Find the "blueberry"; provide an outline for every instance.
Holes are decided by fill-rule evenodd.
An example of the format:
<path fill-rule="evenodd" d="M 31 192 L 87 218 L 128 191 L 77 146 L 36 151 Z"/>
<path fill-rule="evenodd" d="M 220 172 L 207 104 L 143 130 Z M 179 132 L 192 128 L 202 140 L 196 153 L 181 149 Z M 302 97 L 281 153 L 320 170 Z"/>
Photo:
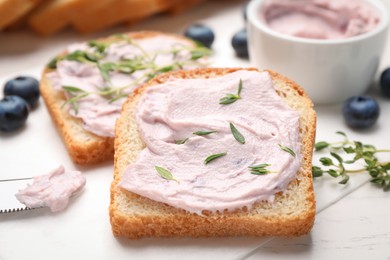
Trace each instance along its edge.
<path fill-rule="evenodd" d="M 0 131 L 9 132 L 16 130 L 22 127 L 26 121 L 29 113 L 28 105 L 25 100 L 17 96 L 5 96 L 0 102 Z"/>
<path fill-rule="evenodd" d="M 238 57 L 247 58 L 249 57 L 248 49 L 247 30 L 245 29 L 243 29 L 234 34 L 234 35 L 232 38 L 232 39 L 231 43 L 233 47 L 235 52 Z"/>
<path fill-rule="evenodd" d="M 346 100 L 343 105 L 342 110 L 343 115 L 346 122 L 350 127 L 360 129 L 368 128 L 375 124 L 378 118 L 380 113 L 380 109 L 379 105 L 376 100 L 368 96 L 353 96 Z"/>
<path fill-rule="evenodd" d="M 196 24 L 189 26 L 185 31 L 184 35 L 189 38 L 201 43 L 208 48 L 210 48 L 213 42 L 215 37 L 213 31 L 208 27 L 204 25 L 200 24 Z"/>
<path fill-rule="evenodd" d="M 20 76 L 10 80 L 5 84 L 4 91 L 4 96 L 14 95 L 18 96 L 22 98 L 28 103 L 31 108 L 34 108 L 37 104 L 40 95 L 39 90 L 39 83 L 35 78 L 27 76 Z"/>
<path fill-rule="evenodd" d="M 390 68 L 387 68 L 387 69 L 383 71 L 380 77 L 380 85 L 382 92 L 385 96 L 390 97 Z"/>

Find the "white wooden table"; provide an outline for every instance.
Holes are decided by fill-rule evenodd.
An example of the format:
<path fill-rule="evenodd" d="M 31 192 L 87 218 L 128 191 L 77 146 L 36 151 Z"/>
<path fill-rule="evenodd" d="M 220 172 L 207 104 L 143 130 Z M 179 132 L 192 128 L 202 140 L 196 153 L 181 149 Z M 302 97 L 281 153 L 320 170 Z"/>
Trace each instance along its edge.
<path fill-rule="evenodd" d="M 87 179 L 87 184 L 83 193 L 74 198 L 66 211 L 54 214 L 47 209 L 39 209 L 16 213 L 0 214 L 0 260 L 29 259 L 170 259 L 354 259 L 390 259 L 390 192 L 385 192 L 369 183 L 369 174 L 359 174 L 351 177 L 350 183 L 345 186 L 339 185 L 333 180 L 327 177 L 314 180 L 315 191 L 317 202 L 317 216 L 313 230 L 309 235 L 297 238 L 241 238 L 181 239 L 144 239 L 136 241 L 115 238 L 112 234 L 108 216 L 109 188 L 112 179 L 113 167 L 112 163 L 107 163 L 94 167 L 78 167 L 71 162 L 41 99 L 39 107 L 30 113 L 27 125 L 22 131 L 9 135 L 0 135 L 0 179 L 23 177 L 44 174 L 62 163 L 68 169 L 76 168 L 84 172 Z M 41 69 L 48 60 L 70 43 L 129 30 L 159 30 L 180 33 L 188 25 L 197 21 L 206 23 L 215 30 L 216 38 L 213 48 L 215 52 L 214 66 L 251 66 L 248 61 L 236 58 L 230 43 L 232 35 L 244 26 L 242 18 L 242 1 L 228 2 L 216 1 L 200 6 L 185 14 L 170 18 L 162 16 L 150 19 L 130 28 L 118 27 L 94 35 L 82 36 L 69 30 L 49 38 L 40 38 L 29 32 L 0 34 L 0 86 L 14 75 L 27 74 L 39 77 Z M 376 126 L 368 131 L 353 131 L 344 124 L 339 105 L 316 107 L 318 119 L 317 140 L 337 140 L 336 131 L 344 131 L 353 139 L 376 145 L 379 148 L 390 148 L 390 120 L 386 117 L 390 107 L 390 100 L 380 96 L 377 85 L 369 92 L 377 98 L 381 106 L 381 115 Z M 381 63 L 381 69 L 390 66 L 390 49 L 388 47 Z M 383 0 L 389 7 L 390 0 Z"/>

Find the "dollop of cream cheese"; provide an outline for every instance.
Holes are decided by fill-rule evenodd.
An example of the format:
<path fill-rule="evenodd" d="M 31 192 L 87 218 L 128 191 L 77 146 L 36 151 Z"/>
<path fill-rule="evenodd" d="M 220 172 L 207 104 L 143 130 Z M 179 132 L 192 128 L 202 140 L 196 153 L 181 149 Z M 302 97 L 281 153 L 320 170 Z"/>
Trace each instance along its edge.
<path fill-rule="evenodd" d="M 147 147 L 139 153 L 135 162 L 127 167 L 118 186 L 145 197 L 194 213 L 201 214 L 203 210 L 214 212 L 249 207 L 259 201 L 273 201 L 275 193 L 285 190 L 289 182 L 295 178 L 301 164 L 299 128 L 299 113 L 289 107 L 283 99 L 277 95 L 271 78 L 268 72 L 241 70 L 222 76 L 205 79 L 172 79 L 162 84 L 148 88 L 139 101 L 136 112 L 136 118 L 140 134 Z M 242 84 L 240 98 L 233 103 L 224 105 L 218 102 L 227 94 L 237 94 L 240 80 Z M 253 175 L 249 166 L 268 164 L 269 173 L 264 175 Z M 238 142 L 232 133 L 230 122 L 246 140 L 244 144 Z M 172 174 L 172 180 L 165 179 L 156 170 L 156 166 L 164 168 Z M 205 164 L 205 159 L 211 155 L 222 153 L 227 154 Z M 193 133 L 200 131 L 216 131 L 209 134 L 200 136 Z M 295 156 L 285 151 L 280 147 L 288 147 L 294 152 Z M 182 144 L 177 144 L 177 140 L 187 140 Z"/>
<path fill-rule="evenodd" d="M 29 208 L 49 207 L 52 212 L 56 212 L 64 210 L 67 206 L 69 202 L 69 198 L 84 187 L 86 183 L 86 178 L 78 171 L 66 171 L 64 167 L 62 166 L 45 175 L 37 176 L 33 178 L 33 183 L 29 185 L 24 189 L 21 190 L 15 195 L 18 200 Z"/>
<path fill-rule="evenodd" d="M 380 16 L 378 11 L 372 6 L 365 2 L 358 0 L 267 0 L 261 8 L 261 19 L 272 29 L 280 33 L 298 37 L 318 39 L 337 39 L 348 38 L 368 32 L 374 29 L 380 23 Z"/>
<path fill-rule="evenodd" d="M 138 70 L 133 73 L 129 74 L 112 71 L 109 72 L 109 82 L 105 81 L 98 67 L 92 63 L 85 63 L 68 60 L 62 60 L 57 63 L 57 69 L 53 72 L 48 74 L 47 77 L 54 88 L 61 91 L 63 86 L 69 86 L 78 88 L 88 92 L 97 92 L 106 87 L 115 88 L 119 88 L 126 87 L 125 93 L 130 94 L 149 78 L 147 76 L 152 70 L 147 68 Z M 170 65 L 174 61 L 189 61 L 191 56 L 190 51 L 182 50 L 174 55 L 171 50 L 186 47 L 192 47 L 189 42 L 178 38 L 166 36 L 156 36 L 137 40 L 133 39 L 131 44 L 122 41 L 112 44 L 105 50 L 103 59 L 101 60 L 102 64 L 110 62 L 117 62 L 121 60 L 135 60 L 141 57 L 152 60 L 157 67 L 162 67 Z M 69 112 L 72 116 L 82 119 L 84 129 L 99 136 L 110 137 L 114 137 L 114 133 L 115 121 L 119 116 L 122 105 L 126 98 L 122 98 L 112 102 L 109 98 L 103 97 L 97 94 L 91 94 L 86 97 L 78 100 L 78 106 L 77 113 L 71 105 L 66 106 Z M 67 48 L 67 52 L 83 51 L 94 52 L 94 48 L 89 47 L 85 42 L 71 45 Z M 187 64 L 182 65 L 184 69 L 200 66 L 201 65 Z M 203 59 L 203 64 L 206 64 Z"/>

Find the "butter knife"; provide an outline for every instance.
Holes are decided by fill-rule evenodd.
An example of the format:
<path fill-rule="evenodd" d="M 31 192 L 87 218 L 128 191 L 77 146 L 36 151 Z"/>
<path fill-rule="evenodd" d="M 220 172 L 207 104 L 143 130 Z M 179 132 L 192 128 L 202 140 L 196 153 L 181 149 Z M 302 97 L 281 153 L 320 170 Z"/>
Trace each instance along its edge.
<path fill-rule="evenodd" d="M 0 213 L 7 213 L 21 211 L 25 210 L 29 210 L 32 209 L 25 206 L 25 205 L 18 201 L 18 200 L 15 196 L 15 195 L 19 190 L 23 189 L 28 185 L 26 184 L 31 183 L 31 182 L 33 178 L 19 178 L 15 179 L 8 179 L 0 180 Z"/>

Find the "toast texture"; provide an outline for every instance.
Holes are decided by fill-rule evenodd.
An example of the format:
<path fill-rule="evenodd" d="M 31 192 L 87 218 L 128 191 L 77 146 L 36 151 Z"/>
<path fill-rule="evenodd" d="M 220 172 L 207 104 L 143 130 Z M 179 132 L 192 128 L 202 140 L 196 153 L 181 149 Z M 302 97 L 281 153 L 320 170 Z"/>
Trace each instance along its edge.
<path fill-rule="evenodd" d="M 44 3 L 31 14 L 30 14 L 27 22 L 30 27 L 37 33 L 43 36 L 50 35 L 63 29 L 69 24 L 70 19 L 70 15 L 76 11 L 81 8 L 87 8 L 91 4 L 91 0 L 52 0 Z"/>
<path fill-rule="evenodd" d="M 290 182 L 286 191 L 276 194 L 274 203 L 262 202 L 256 203 L 251 210 L 241 209 L 230 212 L 204 214 L 200 216 L 141 196 L 123 189 L 117 186 L 127 165 L 135 162 L 137 155 L 145 146 L 139 134 L 135 120 L 135 110 L 143 91 L 151 86 L 163 83 L 170 78 L 190 79 L 195 78 L 210 78 L 228 74 L 243 68 L 207 68 L 188 71 L 180 71 L 162 74 L 142 86 L 133 95 L 129 96 L 122 108 L 121 116 L 116 123 L 115 154 L 114 163 L 114 178 L 110 190 L 111 196 L 109 214 L 114 236 L 136 239 L 144 237 L 208 237 L 231 236 L 283 236 L 287 237 L 303 235 L 309 232 L 313 226 L 315 215 L 315 201 L 311 174 L 312 154 L 316 128 L 316 115 L 311 101 L 303 89 L 294 82 L 275 72 L 268 71 L 272 78 L 277 92 L 287 103 L 293 109 L 300 113 L 299 129 L 301 144 L 301 151 L 302 163 L 296 179 Z M 258 70 L 252 68 L 246 70 Z"/>
<path fill-rule="evenodd" d="M 91 11 L 87 14 L 83 16 L 78 16 L 73 18 L 72 23 L 76 30 L 82 33 L 92 33 L 117 24 L 129 20 L 141 20 L 154 14 L 164 11 L 169 8 L 180 2 L 177 0 L 113 0 L 105 5 L 104 5 L 97 9 Z M 118 2 L 113 5 L 112 1 Z"/>
<path fill-rule="evenodd" d="M 113 158 L 114 150 L 114 143 L 113 138 L 97 136 L 83 129 L 81 119 L 73 117 L 63 108 L 63 104 L 66 102 L 66 98 L 63 92 L 55 90 L 51 85 L 46 76 L 51 70 L 47 68 L 43 72 L 40 84 L 40 92 L 53 121 L 61 137 L 72 160 L 76 163 L 82 165 L 94 164 L 108 160 Z"/>
<path fill-rule="evenodd" d="M 20 19 L 36 6 L 38 5 L 41 0 L 0 0 L 0 30 L 1 30 L 11 25 L 16 22 Z"/>
<path fill-rule="evenodd" d="M 63 104 L 67 101 L 63 91 L 58 91 L 51 86 L 50 81 L 47 77 L 48 73 L 54 71 L 46 66 L 42 74 L 40 85 L 40 91 L 50 115 L 60 134 L 71 158 L 76 164 L 85 165 L 90 165 L 95 164 L 109 160 L 113 160 L 114 150 L 114 137 L 105 137 L 99 136 L 85 130 L 82 126 L 83 123 L 81 119 L 72 116 L 63 108 Z M 131 39 L 141 39 L 163 35 L 187 41 L 189 45 L 194 44 L 194 43 L 179 35 L 150 31 L 143 31 L 139 32 L 126 33 Z"/>
<path fill-rule="evenodd" d="M 91 33 L 99 31 L 118 24 L 127 24 L 131 25 L 159 13 L 177 14 L 190 8 L 204 1 L 205 0 L 98 0 L 100 1 L 92 0 L 0 0 L 0 31 L 10 31 L 28 27 L 41 36 L 48 36 L 56 33 L 70 26 L 82 33 Z"/>

